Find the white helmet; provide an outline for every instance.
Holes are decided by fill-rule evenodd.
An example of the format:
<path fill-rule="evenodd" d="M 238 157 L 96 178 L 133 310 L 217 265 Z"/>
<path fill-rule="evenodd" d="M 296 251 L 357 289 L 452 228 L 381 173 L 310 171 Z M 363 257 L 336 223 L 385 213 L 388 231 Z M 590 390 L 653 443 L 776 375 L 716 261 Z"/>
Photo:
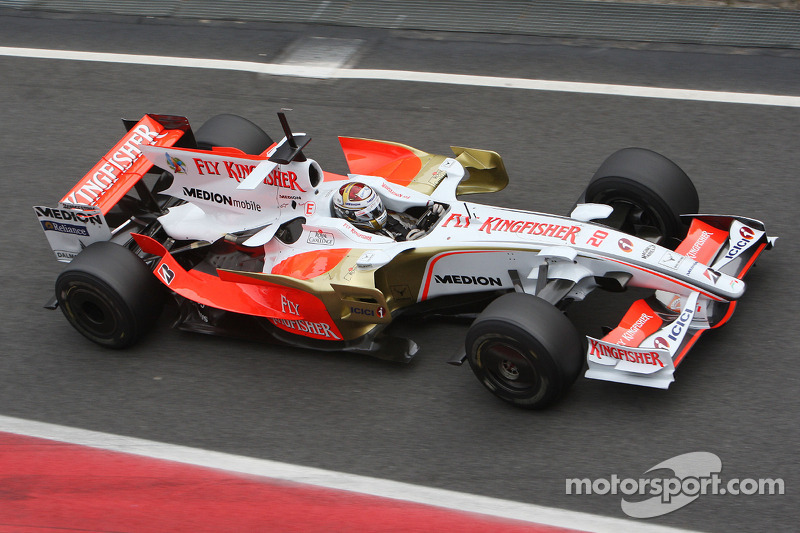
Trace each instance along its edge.
<path fill-rule="evenodd" d="M 358 182 L 350 182 L 341 186 L 333 199 L 333 208 L 336 215 L 350 222 L 357 227 L 368 230 L 382 230 L 387 220 L 387 213 L 379 196 L 372 188 L 365 184 Z"/>

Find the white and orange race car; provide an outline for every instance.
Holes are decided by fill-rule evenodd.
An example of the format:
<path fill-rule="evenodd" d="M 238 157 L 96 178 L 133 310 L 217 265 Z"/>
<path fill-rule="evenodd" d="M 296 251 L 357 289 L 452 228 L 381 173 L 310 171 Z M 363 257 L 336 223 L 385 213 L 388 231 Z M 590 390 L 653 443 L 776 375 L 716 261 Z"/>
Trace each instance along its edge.
<path fill-rule="evenodd" d="M 469 327 L 464 347 L 450 363 L 468 362 L 479 380 L 498 397 L 519 406 L 541 409 L 561 397 L 588 364 L 585 377 L 662 388 L 670 386 L 674 371 L 702 333 L 727 323 L 746 286 L 742 279 L 760 254 L 775 243 L 761 222 L 738 216 L 698 214 L 698 193 L 687 175 L 669 159 L 649 150 L 628 147 L 613 154 L 599 167 L 569 217 L 471 203 L 458 196 L 498 191 L 509 182 L 501 157 L 492 151 L 453 147 L 454 156 L 433 155 L 398 143 L 354 138 L 339 138 L 351 173 L 346 176 L 326 172 L 303 152 L 310 137 L 292 132 L 283 113 L 278 113 L 285 138 L 276 143 L 254 123 L 234 115 L 216 115 L 193 133 L 186 118 L 151 114 L 137 122 L 125 121 L 128 132 L 54 207 L 38 206 L 34 210 L 58 259 L 69 263 L 58 277 L 50 308 L 60 307 L 71 324 L 87 338 L 103 346 L 122 349 L 135 343 L 158 319 L 169 294 L 177 301 L 176 327 L 208 333 L 254 335 L 312 349 L 359 352 L 406 362 L 418 351 L 413 340 L 392 336 L 387 328 L 400 315 L 480 312 Z M 616 326 L 600 339 L 581 335 L 562 311 L 569 303 L 582 300 L 596 288 L 622 292 L 627 286 L 653 289 L 648 297 L 635 301 Z M 387 211 L 407 231 L 367 230 L 335 215 L 332 198 L 352 181 L 376 191 Z"/>

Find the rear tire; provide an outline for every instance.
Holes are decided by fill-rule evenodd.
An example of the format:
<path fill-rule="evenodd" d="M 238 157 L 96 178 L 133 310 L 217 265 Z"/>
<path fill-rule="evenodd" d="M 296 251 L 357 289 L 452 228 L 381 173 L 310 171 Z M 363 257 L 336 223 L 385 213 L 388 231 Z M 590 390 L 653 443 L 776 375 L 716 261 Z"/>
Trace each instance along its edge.
<path fill-rule="evenodd" d="M 535 296 L 521 293 L 509 293 L 496 299 L 482 312 L 469 329 L 466 340 L 466 348 L 469 364 L 479 381 L 497 397 L 516 406 L 531 409 L 542 409 L 552 404 L 564 395 L 583 369 L 583 347 L 582 338 L 572 323 L 557 308 Z"/>
<path fill-rule="evenodd" d="M 98 242 L 90 245 L 75 258 L 58 277 L 56 283 L 56 294 L 60 308 L 73 327 L 87 338 L 100 345 L 112 348 L 125 348 L 134 344 L 151 329 L 163 308 L 165 289 L 141 259 L 129 250 L 111 242 Z"/>
<path fill-rule="evenodd" d="M 591 180 L 585 192 L 585 202 L 611 205 L 619 213 L 624 213 L 624 218 L 615 225 L 621 230 L 633 235 L 658 233 L 664 243 L 674 243 L 684 238 L 688 228 L 679 215 L 697 213 L 699 208 L 699 198 L 694 184 L 679 166 L 667 158 L 655 152 L 640 148 L 627 148 L 615 152 L 603 162 Z"/>
<path fill-rule="evenodd" d="M 195 133 L 195 138 L 199 149 L 210 150 L 214 147 L 233 147 L 251 155 L 259 155 L 273 144 L 271 137 L 258 126 L 252 122 L 240 116 L 231 114 L 221 114 L 213 117 L 206 121 Z"/>

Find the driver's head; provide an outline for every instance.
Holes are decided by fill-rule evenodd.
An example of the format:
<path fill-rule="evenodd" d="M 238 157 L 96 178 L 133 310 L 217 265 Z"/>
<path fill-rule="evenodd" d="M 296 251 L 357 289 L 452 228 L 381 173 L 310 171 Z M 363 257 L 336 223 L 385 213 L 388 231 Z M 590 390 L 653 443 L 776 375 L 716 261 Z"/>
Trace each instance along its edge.
<path fill-rule="evenodd" d="M 387 219 L 387 213 L 379 196 L 372 188 L 365 184 L 358 182 L 350 182 L 341 186 L 333 198 L 333 208 L 336 215 L 350 222 L 358 228 L 369 230 L 381 230 L 385 224 Z"/>

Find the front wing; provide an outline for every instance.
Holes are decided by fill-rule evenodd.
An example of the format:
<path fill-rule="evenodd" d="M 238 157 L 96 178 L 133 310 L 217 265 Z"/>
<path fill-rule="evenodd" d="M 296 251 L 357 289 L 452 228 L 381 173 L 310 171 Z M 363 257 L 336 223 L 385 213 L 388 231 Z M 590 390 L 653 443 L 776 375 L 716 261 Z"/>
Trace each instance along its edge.
<path fill-rule="evenodd" d="M 634 302 L 617 326 L 601 339 L 588 337 L 586 378 L 618 382 L 666 389 L 674 381 L 673 372 L 700 336 L 709 330 L 720 327 L 730 319 L 736 306 L 736 301 L 714 301 L 698 292 L 686 295 L 656 290 L 652 296 Z M 742 280 L 760 254 L 774 245 L 776 238 L 767 236 L 764 225 L 750 218 L 716 216 L 698 216 L 693 219 L 687 237 L 674 251 L 695 262 L 712 283 L 725 278 L 719 275 L 724 273 Z"/>

